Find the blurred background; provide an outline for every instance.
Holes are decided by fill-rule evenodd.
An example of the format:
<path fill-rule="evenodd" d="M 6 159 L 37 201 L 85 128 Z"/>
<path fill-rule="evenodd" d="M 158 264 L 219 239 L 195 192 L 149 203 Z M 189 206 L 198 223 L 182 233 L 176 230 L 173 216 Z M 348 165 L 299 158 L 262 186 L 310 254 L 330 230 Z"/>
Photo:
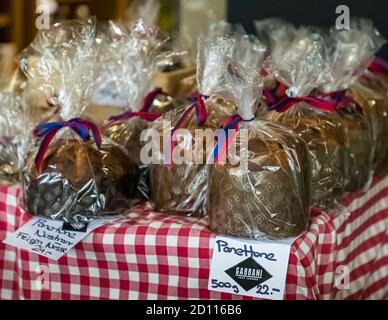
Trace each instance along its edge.
<path fill-rule="evenodd" d="M 298 24 L 311 24 L 325 26 L 333 25 L 336 18 L 335 10 L 338 5 L 343 4 L 349 5 L 351 16 L 364 16 L 373 19 L 380 31 L 388 38 L 388 21 L 386 17 L 388 6 L 388 0 L 351 1 L 347 0 L 272 0 L 268 1 L 260 0 L 254 1 L 244 0 L 104 0 L 0 0 L 0 74 L 12 73 L 14 57 L 18 52 L 30 43 L 36 32 L 36 21 L 41 13 L 37 11 L 37 7 L 44 6 L 50 11 L 51 23 L 65 19 L 82 18 L 95 14 L 100 20 L 120 19 L 131 25 L 136 18 L 141 17 L 151 23 L 155 22 L 164 31 L 173 35 L 180 47 L 193 52 L 197 36 L 206 29 L 208 23 L 218 20 L 226 20 L 242 23 L 248 32 L 254 32 L 252 20 L 275 16 L 279 16 Z M 381 53 L 384 57 L 388 57 L 388 48 L 386 46 Z"/>

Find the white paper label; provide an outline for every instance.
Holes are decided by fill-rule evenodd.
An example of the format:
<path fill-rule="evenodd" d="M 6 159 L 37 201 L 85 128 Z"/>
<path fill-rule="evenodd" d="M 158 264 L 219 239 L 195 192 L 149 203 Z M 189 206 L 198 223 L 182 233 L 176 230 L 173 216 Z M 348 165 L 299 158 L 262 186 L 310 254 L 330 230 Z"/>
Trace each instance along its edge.
<path fill-rule="evenodd" d="M 92 221 L 88 226 L 86 232 L 70 231 L 62 229 L 63 225 L 62 221 L 49 220 L 41 217 L 34 217 L 13 233 L 9 234 L 3 241 L 4 243 L 54 260 L 58 260 L 73 248 L 78 243 L 94 230 L 106 223 L 106 221 L 102 219 Z"/>
<path fill-rule="evenodd" d="M 219 236 L 215 239 L 213 251 L 208 288 L 210 290 L 273 300 L 279 300 L 283 299 L 291 245 L 295 238 L 291 239 L 276 241 L 259 241 Z"/>
<path fill-rule="evenodd" d="M 113 82 L 109 82 L 100 87 L 95 89 L 92 96 L 92 103 L 98 105 L 103 105 L 121 108 L 123 108 L 127 106 L 127 102 L 120 96 Z"/>

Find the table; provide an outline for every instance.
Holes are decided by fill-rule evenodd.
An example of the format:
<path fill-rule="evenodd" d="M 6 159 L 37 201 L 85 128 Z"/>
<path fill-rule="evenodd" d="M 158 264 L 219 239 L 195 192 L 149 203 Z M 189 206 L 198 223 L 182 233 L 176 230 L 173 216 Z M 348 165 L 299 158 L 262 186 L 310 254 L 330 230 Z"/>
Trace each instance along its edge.
<path fill-rule="evenodd" d="M 0 243 L 0 299 L 221 299 L 252 299 L 245 297 L 207 290 L 210 263 L 215 235 L 207 227 L 207 218 L 193 218 L 178 216 L 168 216 L 153 212 L 148 203 L 134 208 L 118 223 L 102 226 L 87 237 L 58 262 Z M 285 299 L 383 299 L 388 297 L 388 176 L 375 182 L 365 194 L 352 194 L 345 199 L 346 212 L 336 217 L 316 209 L 312 210 L 309 229 L 292 244 L 287 273 Z M 0 240 L 4 239 L 7 233 L 15 230 L 31 217 L 19 208 L 20 192 L 19 186 L 9 187 L 0 187 Z M 342 288 L 335 284 L 344 278 L 349 280 L 349 286 Z"/>

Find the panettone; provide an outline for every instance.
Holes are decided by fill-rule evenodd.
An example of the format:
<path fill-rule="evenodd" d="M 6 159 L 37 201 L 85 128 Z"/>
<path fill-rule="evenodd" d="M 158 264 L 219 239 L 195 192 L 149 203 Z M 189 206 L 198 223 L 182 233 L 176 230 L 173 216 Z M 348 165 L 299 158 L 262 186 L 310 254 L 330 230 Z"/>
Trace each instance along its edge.
<path fill-rule="evenodd" d="M 151 189 L 151 199 L 155 206 L 155 210 L 159 212 L 172 213 L 181 213 L 189 215 L 198 214 L 204 214 L 205 198 L 206 200 L 208 167 L 204 164 L 196 164 L 174 164 L 170 167 L 164 164 L 152 164 L 150 169 Z M 223 122 L 227 116 L 236 112 L 236 107 L 231 103 L 212 95 L 206 102 L 208 113 L 207 120 L 202 124 L 198 123 L 194 111 L 190 116 L 184 128 L 191 132 L 193 139 L 191 145 L 194 151 L 196 146 L 194 138 L 196 129 L 208 129 L 215 130 L 221 127 Z M 169 113 L 164 117 L 155 122 L 154 129 L 163 134 L 163 121 L 171 121 L 171 125 L 175 126 L 186 108 L 179 108 Z M 172 127 L 166 128 L 171 132 Z"/>
<path fill-rule="evenodd" d="M 210 221 L 210 228 L 215 232 L 233 236 L 253 238 L 265 237 L 274 238 L 280 238 L 296 236 L 302 232 L 307 226 L 309 216 L 310 194 L 310 166 L 308 150 L 307 146 L 302 139 L 290 131 L 275 124 L 255 120 L 247 126 L 239 126 L 249 130 L 248 139 L 248 170 L 244 171 L 231 164 L 216 164 L 211 167 L 209 177 L 209 194 L 207 200 L 207 208 Z M 241 144 L 239 132 L 236 137 L 237 146 Z"/>
<path fill-rule="evenodd" d="M 274 112 L 270 112 L 264 115 L 263 118 L 280 123 L 286 127 L 296 132 L 308 145 L 311 159 L 312 179 L 312 204 L 327 209 L 331 208 L 336 200 L 340 199 L 343 194 L 344 176 L 344 172 L 346 165 L 346 150 L 344 136 L 344 129 L 341 120 L 335 112 L 325 112 L 303 103 L 299 103 L 286 111 L 282 113 Z"/>
<path fill-rule="evenodd" d="M 81 223 L 86 218 L 100 216 L 104 214 L 115 213 L 119 210 L 129 208 L 129 201 L 137 182 L 137 169 L 123 150 L 117 145 L 104 143 L 99 151 L 91 142 L 85 142 L 75 139 L 59 139 L 50 145 L 40 171 L 37 170 L 33 156 L 29 157 L 23 176 L 24 202 L 25 208 L 31 215 L 39 215 L 59 219 L 63 219 L 69 222 Z"/>
<path fill-rule="evenodd" d="M 373 164 L 375 149 L 375 145 L 372 136 L 372 130 L 362 109 L 358 106 L 353 104 L 346 107 L 338 109 L 337 113 L 341 118 L 345 133 L 345 142 L 347 159 L 347 163 L 345 173 L 346 179 L 345 190 L 349 192 L 354 192 L 361 191 L 366 187 L 367 187 L 373 176 Z"/>
<path fill-rule="evenodd" d="M 387 161 L 388 159 L 388 139 L 387 141 L 388 133 L 388 100 L 386 97 L 386 92 L 378 81 L 375 76 L 370 76 L 370 78 L 364 77 L 359 79 L 354 85 L 349 88 L 348 92 L 360 108 L 361 107 L 370 128 L 375 148 L 373 164 L 373 172 L 378 175 L 386 173 L 388 169 Z M 370 151 L 370 146 L 368 148 Z"/>
<path fill-rule="evenodd" d="M 103 128 L 103 134 L 110 139 L 125 148 L 129 154 L 131 158 L 136 164 L 141 165 L 140 152 L 145 143 L 140 140 L 142 131 L 151 127 L 153 123 L 137 116 L 135 116 L 127 120 L 114 122 L 110 126 L 109 124 Z M 183 100 L 176 100 L 164 95 L 159 95 L 154 101 L 152 107 L 150 108 L 150 112 L 160 115 L 164 114 L 175 108 L 177 108 L 183 104 Z"/>

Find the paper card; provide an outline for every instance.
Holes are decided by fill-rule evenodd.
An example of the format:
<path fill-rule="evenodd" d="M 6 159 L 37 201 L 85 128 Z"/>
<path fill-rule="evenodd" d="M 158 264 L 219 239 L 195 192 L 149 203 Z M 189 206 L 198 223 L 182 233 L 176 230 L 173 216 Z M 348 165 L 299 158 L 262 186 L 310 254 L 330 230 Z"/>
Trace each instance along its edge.
<path fill-rule="evenodd" d="M 112 106 L 114 107 L 123 108 L 127 106 L 127 103 L 119 94 L 114 83 L 115 82 L 109 82 L 94 90 L 91 101 L 92 100 L 92 104 L 99 105 Z"/>
<path fill-rule="evenodd" d="M 100 219 L 92 221 L 88 226 L 86 232 L 82 232 L 62 229 L 63 223 L 62 221 L 51 220 L 40 217 L 34 217 L 16 231 L 8 235 L 3 242 L 7 244 L 54 260 L 58 260 L 73 248 L 78 243 L 94 230 L 106 223 L 106 220 Z"/>
<path fill-rule="evenodd" d="M 291 239 L 276 241 L 259 241 L 219 236 L 215 239 L 208 286 L 209 290 L 273 300 L 282 300 L 284 296 L 289 257 L 291 245 L 295 238 Z"/>

